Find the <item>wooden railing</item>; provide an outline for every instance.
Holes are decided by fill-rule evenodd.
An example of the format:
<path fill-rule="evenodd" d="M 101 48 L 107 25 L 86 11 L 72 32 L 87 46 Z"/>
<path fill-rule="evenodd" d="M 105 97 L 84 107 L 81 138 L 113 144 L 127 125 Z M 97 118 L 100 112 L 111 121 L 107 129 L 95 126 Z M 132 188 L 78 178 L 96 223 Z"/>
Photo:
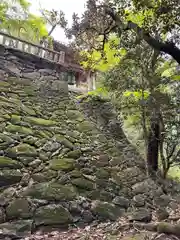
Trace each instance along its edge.
<path fill-rule="evenodd" d="M 3 32 L 0 32 L 0 44 L 6 46 L 6 47 L 20 50 L 24 52 L 32 54 L 37 56 L 48 60 L 53 62 L 60 63 L 58 64 L 64 63 L 65 59 L 65 53 L 64 51 L 58 52 L 52 50 L 43 46 L 35 44 L 29 42 L 15 37 L 7 34 Z"/>

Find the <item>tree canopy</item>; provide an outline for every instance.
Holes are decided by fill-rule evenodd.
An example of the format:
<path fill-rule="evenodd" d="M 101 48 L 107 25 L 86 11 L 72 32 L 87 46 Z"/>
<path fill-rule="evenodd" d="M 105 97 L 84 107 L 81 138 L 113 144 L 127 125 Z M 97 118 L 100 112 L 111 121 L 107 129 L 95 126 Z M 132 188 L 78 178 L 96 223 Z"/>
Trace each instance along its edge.
<path fill-rule="evenodd" d="M 73 27 L 67 31 L 69 35 L 74 35 L 79 42 L 79 43 L 83 43 L 86 38 L 90 44 L 91 39 L 91 47 L 98 49 L 103 49 L 106 41 L 108 40 L 111 33 L 115 33 L 121 39 L 121 43 L 125 41 L 127 46 L 131 46 L 144 41 L 154 49 L 163 53 L 167 54 L 173 58 L 180 64 L 180 49 L 178 49 L 180 25 L 180 18 L 179 14 L 180 10 L 180 5 L 179 0 L 156 0 L 158 1 L 150 0 L 139 0 L 141 1 L 133 0 L 124 1 L 112 0 L 104 0 L 100 1 L 94 0 L 88 0 L 86 10 L 80 19 L 75 13 L 73 16 Z M 101 36 L 101 41 L 99 40 L 99 36 Z"/>

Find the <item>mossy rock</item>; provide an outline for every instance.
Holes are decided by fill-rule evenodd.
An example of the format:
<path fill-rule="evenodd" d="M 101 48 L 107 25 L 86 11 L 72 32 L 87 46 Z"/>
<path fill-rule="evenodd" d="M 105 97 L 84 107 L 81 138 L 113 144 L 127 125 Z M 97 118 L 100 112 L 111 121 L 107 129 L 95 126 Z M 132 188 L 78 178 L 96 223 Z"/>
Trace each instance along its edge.
<path fill-rule="evenodd" d="M 26 95 L 27 94 L 29 96 L 35 96 L 36 95 L 35 88 L 31 87 L 24 87 L 24 91 Z"/>
<path fill-rule="evenodd" d="M 48 120 L 40 118 L 30 117 L 26 117 L 25 120 L 30 123 L 34 125 L 44 126 L 49 127 L 49 126 L 53 126 L 57 125 L 57 122 L 50 120 Z"/>
<path fill-rule="evenodd" d="M 73 120 L 80 121 L 81 123 L 84 119 L 83 115 L 78 111 L 76 110 L 69 110 L 66 112 L 68 119 Z"/>
<path fill-rule="evenodd" d="M 9 76 L 7 80 L 10 84 L 11 82 L 11 87 L 12 85 L 12 84 L 16 86 L 18 85 L 25 86 L 31 86 L 32 84 L 32 83 L 29 79 L 25 78 L 21 78 L 10 76 Z"/>
<path fill-rule="evenodd" d="M 33 224 L 33 220 L 14 220 L 16 221 L 8 222 L 0 224 L 0 231 L 3 233 L 5 233 L 5 236 L 13 236 L 13 238 L 14 240 L 14 236 L 21 236 L 21 240 L 23 236 L 26 237 L 26 236 L 31 234 Z M 15 238 L 16 240 L 16 237 Z"/>
<path fill-rule="evenodd" d="M 6 209 L 6 213 L 8 220 L 11 220 L 17 218 L 28 218 L 32 215 L 31 212 L 31 208 L 29 202 L 25 199 L 16 199 L 10 203 Z"/>
<path fill-rule="evenodd" d="M 31 145 L 34 145 L 36 141 L 37 143 L 38 140 L 39 139 L 33 136 L 29 136 L 25 138 L 24 137 L 23 142 Z"/>
<path fill-rule="evenodd" d="M 92 182 L 84 178 L 77 178 L 72 180 L 72 184 L 76 186 L 77 188 L 87 190 L 93 190 L 95 188 L 95 184 Z"/>
<path fill-rule="evenodd" d="M 6 120 L 10 120 L 11 118 L 12 117 L 8 114 L 3 115 L 1 116 Z"/>
<path fill-rule="evenodd" d="M 36 148 L 28 144 L 22 143 L 14 147 L 7 150 L 8 155 L 12 157 L 24 156 L 29 157 L 36 157 L 38 154 Z"/>
<path fill-rule="evenodd" d="M 52 137 L 52 133 L 48 132 L 49 131 L 35 130 L 34 132 L 34 136 L 42 138 L 50 139 L 48 138 Z"/>
<path fill-rule="evenodd" d="M 66 158 L 69 158 L 78 159 L 81 155 L 82 154 L 80 150 L 77 149 L 77 150 L 72 151 L 68 152 L 66 156 L 68 157 Z"/>
<path fill-rule="evenodd" d="M 4 81 L 0 81 L 0 88 L 3 87 L 10 87 L 10 84 L 9 83 Z"/>
<path fill-rule="evenodd" d="M 13 114 L 12 116 L 11 114 L 11 122 L 14 124 L 20 123 L 21 121 L 21 116 Z"/>
<path fill-rule="evenodd" d="M 58 205 L 53 204 L 45 206 L 39 208 L 36 210 L 34 218 L 36 226 L 37 225 L 59 225 L 63 224 L 64 225 L 72 222 L 72 217 L 68 210 L 61 205 L 60 204 Z"/>
<path fill-rule="evenodd" d="M 21 126 L 9 124 L 6 128 L 6 131 L 13 133 L 20 133 L 26 135 L 33 135 L 33 133 L 32 129 Z"/>
<path fill-rule="evenodd" d="M 170 234 L 180 237 L 180 224 L 173 224 L 164 222 L 160 222 L 159 224 L 158 222 L 157 228 L 157 232 L 160 233 Z"/>
<path fill-rule="evenodd" d="M 0 173 L 0 187 L 8 186 L 20 182 L 20 181 L 22 177 L 22 173 L 18 170 L 1 170 Z"/>
<path fill-rule="evenodd" d="M 40 183 L 44 182 L 48 182 L 48 181 L 52 180 L 52 179 L 57 177 L 58 173 L 57 171 L 49 170 L 48 170 L 44 172 L 35 173 L 32 175 L 32 179 L 36 182 L 40 182 Z"/>
<path fill-rule="evenodd" d="M 57 170 L 57 171 L 59 170 L 70 171 L 74 169 L 75 167 L 75 161 L 74 159 L 66 158 L 57 158 L 59 159 L 54 159 L 50 161 L 50 168 L 53 170 Z"/>
<path fill-rule="evenodd" d="M 11 137 L 6 135 L 2 133 L 0 133 L 0 145 L 2 142 L 7 144 L 8 145 L 9 145 L 15 141 L 11 138 Z"/>
<path fill-rule="evenodd" d="M 55 135 L 56 140 L 62 144 L 66 147 L 72 150 L 74 147 L 74 145 L 67 139 L 62 135 L 58 134 Z"/>
<path fill-rule="evenodd" d="M 76 169 L 74 170 L 69 173 L 72 178 L 78 178 L 82 176 L 82 173 L 78 170 Z"/>
<path fill-rule="evenodd" d="M 28 107 L 24 105 L 21 105 L 21 110 L 25 113 L 32 116 L 36 116 L 36 112 L 31 108 Z"/>
<path fill-rule="evenodd" d="M 136 210 L 130 214 L 129 219 L 131 221 L 147 222 L 150 222 L 152 219 L 152 214 L 148 209 L 144 208 L 138 208 L 140 209 Z"/>
<path fill-rule="evenodd" d="M 92 204 L 92 212 L 98 216 L 101 220 L 110 220 L 115 221 L 118 217 L 122 216 L 122 211 L 117 207 L 113 204 L 107 202 L 95 201 Z"/>
<path fill-rule="evenodd" d="M 64 185 L 66 186 L 56 183 L 39 183 L 35 185 L 34 185 L 26 191 L 24 193 L 25 196 L 30 196 L 37 199 L 43 199 L 51 201 L 58 200 L 56 201 L 61 201 L 74 200 L 74 199 L 76 196 L 76 192 L 72 185 Z"/>
<path fill-rule="evenodd" d="M 110 175 L 109 176 L 109 172 L 104 169 L 99 168 L 96 172 L 95 174 L 97 178 L 104 179 L 108 179 Z"/>
<path fill-rule="evenodd" d="M 78 130 L 81 132 L 85 132 L 86 133 L 92 131 L 93 131 L 94 127 L 93 126 L 90 122 L 86 121 L 84 121 L 80 123 L 77 125 Z"/>
<path fill-rule="evenodd" d="M 24 166 L 22 164 L 17 161 L 7 157 L 1 156 L 0 157 L 0 168 L 4 168 L 15 169 L 20 169 Z"/>

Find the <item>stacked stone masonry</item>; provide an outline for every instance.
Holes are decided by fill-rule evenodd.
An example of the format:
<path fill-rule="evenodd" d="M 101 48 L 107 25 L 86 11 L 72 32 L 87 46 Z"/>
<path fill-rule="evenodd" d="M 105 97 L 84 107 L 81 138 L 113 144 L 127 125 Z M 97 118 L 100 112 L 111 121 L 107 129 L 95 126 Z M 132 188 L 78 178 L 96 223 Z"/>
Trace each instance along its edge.
<path fill-rule="evenodd" d="M 3 49 L 0 54 L 0 186 L 0 229 L 8 231 L 12 234 L 26 234 L 36 230 L 41 226 L 67 226 L 71 224 L 85 225 L 95 220 L 103 221 L 108 219 L 113 221 L 122 216 L 127 216 L 129 220 L 150 221 L 152 217 L 149 205 L 166 208 L 171 201 L 170 197 L 164 194 L 162 190 L 153 180 L 147 179 L 143 167 L 143 161 L 136 151 L 127 140 L 117 120 L 113 121 L 115 113 L 107 109 L 108 103 L 99 100 L 89 103 L 87 98 L 83 103 L 71 100 L 67 90 L 67 85 L 54 69 L 42 64 L 40 69 L 40 63 L 17 56 Z M 96 113 L 100 106 L 101 112 Z M 114 126 L 119 127 L 114 132 Z M 106 107 L 106 111 L 102 111 Z"/>

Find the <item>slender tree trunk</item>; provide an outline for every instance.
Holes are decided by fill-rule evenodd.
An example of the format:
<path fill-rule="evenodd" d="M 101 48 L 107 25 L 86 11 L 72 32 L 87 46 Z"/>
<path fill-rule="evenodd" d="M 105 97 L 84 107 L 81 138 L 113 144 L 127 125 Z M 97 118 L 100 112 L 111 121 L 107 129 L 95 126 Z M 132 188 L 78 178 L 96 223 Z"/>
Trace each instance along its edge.
<path fill-rule="evenodd" d="M 151 118 L 150 129 L 148 139 L 147 156 L 147 161 L 149 172 L 150 174 L 157 171 L 158 169 L 158 162 L 159 144 L 160 126 L 159 120 L 157 116 Z"/>
<path fill-rule="evenodd" d="M 53 25 L 55 26 L 52 26 L 51 30 L 48 32 L 48 36 L 52 36 L 51 35 L 55 29 L 57 25 Z"/>

